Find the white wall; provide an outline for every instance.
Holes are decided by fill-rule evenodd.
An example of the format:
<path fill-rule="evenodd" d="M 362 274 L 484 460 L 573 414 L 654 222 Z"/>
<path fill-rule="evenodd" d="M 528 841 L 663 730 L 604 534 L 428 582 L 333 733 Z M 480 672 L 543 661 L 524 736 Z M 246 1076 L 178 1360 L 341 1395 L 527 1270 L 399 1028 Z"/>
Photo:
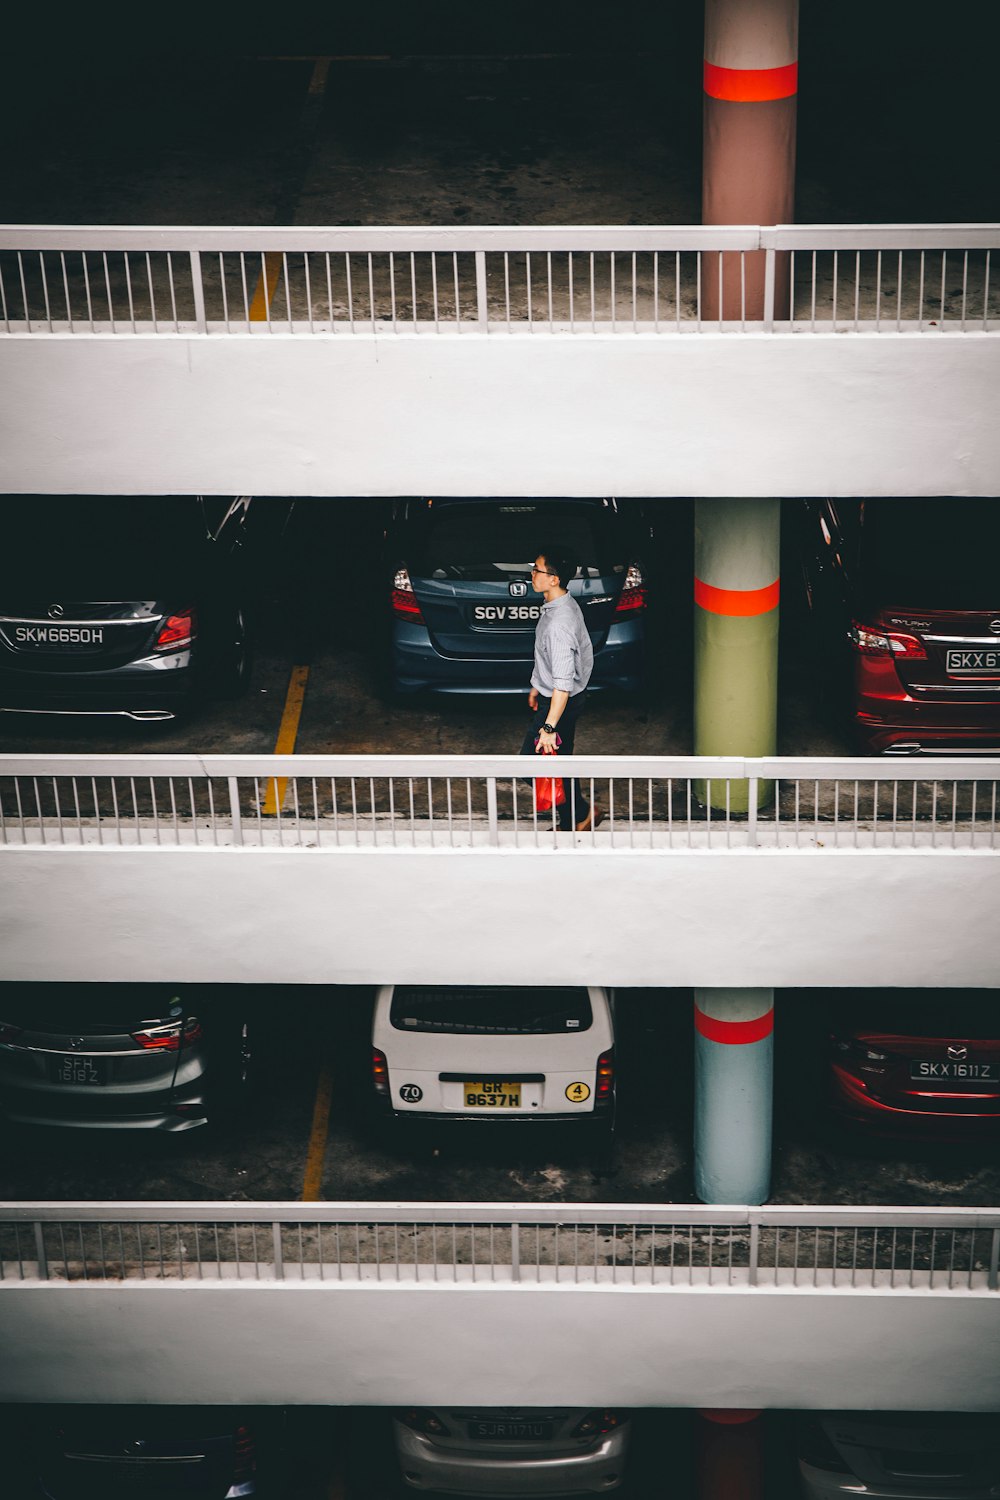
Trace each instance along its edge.
<path fill-rule="evenodd" d="M 1000 1295 L 993 1293 L 856 1292 L 823 1290 L 479 1287 L 287 1283 L 54 1285 L 5 1283 L 0 1289 L 0 1401 L 103 1401 L 196 1402 L 379 1405 L 441 1403 L 694 1406 L 997 1409 L 1000 1405 Z"/>
<path fill-rule="evenodd" d="M 28 848 L 0 851 L 0 939 L 4 978 L 34 980 L 159 980 L 226 982 L 463 982 L 472 977 L 516 984 L 537 981 L 536 953 L 548 932 L 556 939 L 563 982 L 680 986 L 996 986 L 999 974 L 996 915 L 1000 900 L 1000 859 L 988 852 L 755 851 L 617 852 L 210 849 Z"/>
<path fill-rule="evenodd" d="M 0 491 L 15 493 L 229 493 L 340 495 L 435 493 L 681 495 L 1000 494 L 1000 425 L 994 420 L 1000 377 L 1000 336 L 979 334 L 750 334 L 555 336 L 541 330 L 533 335 L 273 335 L 237 337 L 19 335 L 0 340 L 0 382 L 5 390 L 6 424 L 0 436 Z"/>

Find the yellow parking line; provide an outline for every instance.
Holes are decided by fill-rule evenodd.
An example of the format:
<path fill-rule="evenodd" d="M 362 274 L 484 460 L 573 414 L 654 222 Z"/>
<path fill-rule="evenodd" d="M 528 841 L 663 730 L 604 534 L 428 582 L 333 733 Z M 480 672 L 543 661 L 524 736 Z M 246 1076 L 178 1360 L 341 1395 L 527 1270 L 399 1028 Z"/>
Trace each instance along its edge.
<path fill-rule="evenodd" d="M 283 713 L 278 735 L 273 753 L 277 755 L 291 755 L 294 751 L 309 673 L 309 666 L 295 665 L 291 670 Z M 262 814 L 274 816 L 283 807 L 289 778 L 273 778 L 268 781 L 267 791 L 262 807 Z"/>
<path fill-rule="evenodd" d="M 250 321 L 267 321 L 273 306 L 274 297 L 282 267 L 282 255 L 278 253 L 265 253 L 263 257 L 263 272 L 258 278 L 248 315 Z"/>
<path fill-rule="evenodd" d="M 312 1124 L 307 1152 L 301 1202 L 313 1202 L 320 1200 L 324 1161 L 326 1153 L 332 1097 L 332 1069 L 329 1062 L 324 1060 L 320 1070 L 315 1098 Z"/>

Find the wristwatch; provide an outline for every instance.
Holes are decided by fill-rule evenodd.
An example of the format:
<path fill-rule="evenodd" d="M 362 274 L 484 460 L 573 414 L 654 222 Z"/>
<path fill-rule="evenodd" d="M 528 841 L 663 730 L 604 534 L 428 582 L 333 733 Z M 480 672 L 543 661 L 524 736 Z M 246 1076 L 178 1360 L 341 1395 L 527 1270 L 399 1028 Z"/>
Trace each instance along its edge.
<path fill-rule="evenodd" d="M 551 734 L 557 733 L 556 726 L 546 722 L 541 727 L 540 732 Z"/>

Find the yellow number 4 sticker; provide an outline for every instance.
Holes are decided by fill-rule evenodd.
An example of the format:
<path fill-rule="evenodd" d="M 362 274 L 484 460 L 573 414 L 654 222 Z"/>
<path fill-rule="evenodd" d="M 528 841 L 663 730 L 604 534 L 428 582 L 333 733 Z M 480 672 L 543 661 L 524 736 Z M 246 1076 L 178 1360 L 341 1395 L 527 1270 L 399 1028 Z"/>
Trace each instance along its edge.
<path fill-rule="evenodd" d="M 589 1086 L 583 1082 L 574 1082 L 567 1086 L 565 1093 L 568 1100 L 575 1103 L 581 1103 L 586 1101 L 590 1096 L 591 1091 Z"/>

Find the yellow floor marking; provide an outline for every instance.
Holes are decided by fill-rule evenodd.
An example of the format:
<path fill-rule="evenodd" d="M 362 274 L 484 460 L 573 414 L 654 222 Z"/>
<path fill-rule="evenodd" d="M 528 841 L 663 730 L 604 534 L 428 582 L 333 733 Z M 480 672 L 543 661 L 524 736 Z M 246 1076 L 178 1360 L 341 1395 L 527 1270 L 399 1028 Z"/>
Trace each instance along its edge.
<path fill-rule="evenodd" d="M 266 253 L 263 257 L 263 269 L 258 278 L 248 314 L 250 321 L 267 321 L 270 316 L 273 305 L 274 297 L 283 262 L 281 253 Z"/>
<path fill-rule="evenodd" d="M 330 64 L 334 60 L 330 57 L 316 57 L 308 88 L 308 94 L 321 94 L 325 91 Z"/>
<path fill-rule="evenodd" d="M 273 753 L 277 755 L 290 755 L 294 752 L 310 667 L 303 665 L 292 666 L 279 732 Z M 262 808 L 263 814 L 273 816 L 283 807 L 289 778 L 273 778 L 268 781 L 267 790 Z"/>
<path fill-rule="evenodd" d="M 307 1153 L 301 1201 L 306 1202 L 319 1201 L 322 1183 L 323 1166 L 326 1153 L 333 1084 L 332 1069 L 328 1061 L 324 1061 L 321 1067 L 317 1085 L 311 1130 Z"/>

